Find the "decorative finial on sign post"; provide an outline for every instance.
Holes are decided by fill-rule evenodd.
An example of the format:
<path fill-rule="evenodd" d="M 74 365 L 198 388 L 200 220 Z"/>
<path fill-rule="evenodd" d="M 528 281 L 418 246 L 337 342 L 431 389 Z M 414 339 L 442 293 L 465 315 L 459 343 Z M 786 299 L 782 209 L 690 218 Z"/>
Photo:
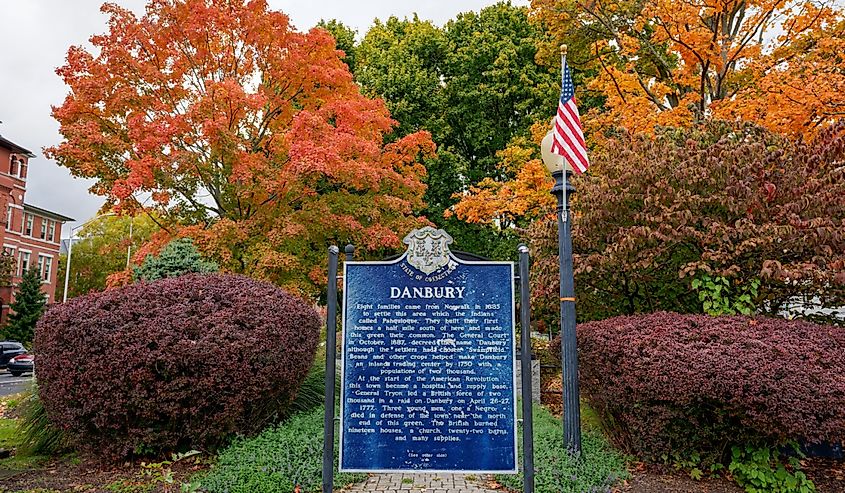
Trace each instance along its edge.
<path fill-rule="evenodd" d="M 566 44 L 562 44 L 561 46 L 560 44 L 560 52 L 562 56 L 566 56 L 567 54 L 568 48 Z"/>

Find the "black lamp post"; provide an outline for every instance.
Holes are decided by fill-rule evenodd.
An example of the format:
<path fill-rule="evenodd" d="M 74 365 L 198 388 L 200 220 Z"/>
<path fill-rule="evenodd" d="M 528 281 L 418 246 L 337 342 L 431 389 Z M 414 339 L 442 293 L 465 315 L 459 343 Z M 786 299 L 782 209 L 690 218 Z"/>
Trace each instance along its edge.
<path fill-rule="evenodd" d="M 563 420 L 565 445 L 572 453 L 581 454 L 581 440 L 578 365 L 573 265 L 572 258 L 571 219 L 569 215 L 569 200 L 576 190 L 568 183 L 572 172 L 570 167 L 561 156 L 551 152 L 552 134 L 550 131 L 542 141 L 541 148 L 543 161 L 556 181 L 551 193 L 557 197 L 557 210 L 560 283 L 561 348 L 563 395 Z"/>

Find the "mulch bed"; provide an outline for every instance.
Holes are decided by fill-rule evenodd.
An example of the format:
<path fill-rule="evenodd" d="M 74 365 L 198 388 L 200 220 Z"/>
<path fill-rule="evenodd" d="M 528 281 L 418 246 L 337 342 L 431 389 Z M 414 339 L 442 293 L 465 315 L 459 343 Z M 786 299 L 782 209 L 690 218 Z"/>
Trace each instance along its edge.
<path fill-rule="evenodd" d="M 7 492 L 35 489 L 70 491 L 77 493 L 115 493 L 117 485 L 125 486 L 125 491 L 133 491 L 132 487 L 136 487 L 135 491 L 166 493 L 179 493 L 181 483 L 189 480 L 192 475 L 206 467 L 188 460 L 170 465 L 173 475 L 173 484 L 167 484 L 150 476 L 144 476 L 140 464 L 127 464 L 121 467 L 104 469 L 93 463 L 76 463 L 65 460 L 55 460 L 37 469 L 25 471 L 12 471 L 0 469 L 0 491 Z M 107 489 L 110 484 L 113 489 Z"/>
<path fill-rule="evenodd" d="M 697 480 L 691 479 L 688 475 L 666 470 L 662 468 L 641 468 L 641 470 L 632 471 L 632 477 L 614 491 L 614 493 L 744 493 L 744 489 L 725 479 L 721 478 Z"/>
<path fill-rule="evenodd" d="M 818 493 L 845 493 L 845 461 L 828 459 L 815 458 L 804 461 L 804 470 L 808 477 L 815 483 Z"/>
<path fill-rule="evenodd" d="M 723 478 L 696 480 L 691 479 L 688 475 L 659 467 L 641 467 L 637 470 L 631 471 L 632 477 L 622 485 L 613 491 L 616 493 L 744 493 L 744 489 L 735 484 Z M 804 471 L 815 484 L 817 493 L 845 493 L 845 462 L 826 459 L 815 459 L 807 459 L 804 464 Z"/>

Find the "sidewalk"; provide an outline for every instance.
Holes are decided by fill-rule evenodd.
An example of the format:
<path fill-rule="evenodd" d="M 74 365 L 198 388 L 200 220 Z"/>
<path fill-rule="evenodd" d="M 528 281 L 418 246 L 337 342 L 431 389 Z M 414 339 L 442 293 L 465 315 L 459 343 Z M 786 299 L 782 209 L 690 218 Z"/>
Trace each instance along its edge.
<path fill-rule="evenodd" d="M 496 493 L 496 491 L 483 487 L 487 476 L 481 475 L 435 474 L 377 474 L 372 476 L 366 481 L 343 491 L 350 492 L 387 493 L 410 493 L 414 492 L 425 493 Z"/>

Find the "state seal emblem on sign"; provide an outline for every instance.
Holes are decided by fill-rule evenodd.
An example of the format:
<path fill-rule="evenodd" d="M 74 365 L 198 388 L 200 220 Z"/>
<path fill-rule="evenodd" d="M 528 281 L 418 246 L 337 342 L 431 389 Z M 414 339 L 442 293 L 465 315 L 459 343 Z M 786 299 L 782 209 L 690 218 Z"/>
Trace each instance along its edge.
<path fill-rule="evenodd" d="M 407 255 L 407 262 L 415 268 L 428 275 L 450 264 L 450 253 L 448 245 L 453 242 L 453 238 L 443 230 L 427 226 L 412 231 L 402 240 L 408 246 Z"/>

